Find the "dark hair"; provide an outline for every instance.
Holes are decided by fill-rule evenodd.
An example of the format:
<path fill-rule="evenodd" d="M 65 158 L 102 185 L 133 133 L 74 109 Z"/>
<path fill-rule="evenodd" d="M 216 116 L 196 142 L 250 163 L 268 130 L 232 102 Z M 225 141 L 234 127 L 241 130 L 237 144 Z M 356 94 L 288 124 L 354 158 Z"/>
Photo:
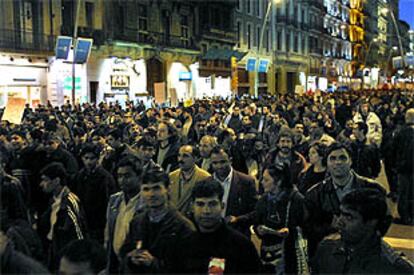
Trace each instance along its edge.
<path fill-rule="evenodd" d="M 282 126 L 280 130 L 279 135 L 277 139 L 277 143 L 276 141 L 277 144 L 283 136 L 284 137 L 290 138 L 293 142 L 293 132 L 290 128 L 286 126 Z"/>
<path fill-rule="evenodd" d="M 139 139 L 134 145 L 135 148 L 144 147 L 151 147 L 156 148 L 157 144 L 155 138 L 148 135 L 145 135 L 140 138 Z"/>
<path fill-rule="evenodd" d="M 92 143 L 85 143 L 82 147 L 81 152 L 80 150 L 80 155 L 81 157 L 88 153 L 91 153 L 98 158 L 99 158 L 101 151 L 100 147 Z"/>
<path fill-rule="evenodd" d="M 73 136 L 76 137 L 80 137 L 85 135 L 85 130 L 83 128 L 79 127 L 74 127 L 72 131 L 73 131 Z"/>
<path fill-rule="evenodd" d="M 42 140 L 43 132 L 39 129 L 34 129 L 30 131 L 30 135 L 33 140 L 40 141 Z"/>
<path fill-rule="evenodd" d="M 378 220 L 377 229 L 383 237 L 385 235 L 392 221 L 392 217 L 390 214 L 386 200 L 385 194 L 381 189 L 373 187 L 369 187 L 359 188 L 352 191 L 345 195 L 341 202 L 341 204 L 352 210 L 358 212 L 362 217 L 364 222 L 375 219 Z"/>
<path fill-rule="evenodd" d="M 326 158 L 328 158 L 330 154 L 334 151 L 338 150 L 342 150 L 342 149 L 346 150 L 346 151 L 351 158 L 351 151 L 349 147 L 346 144 L 337 142 L 334 142 L 327 148 L 326 153 Z"/>
<path fill-rule="evenodd" d="M 110 136 L 111 136 L 115 139 L 118 140 L 122 139 L 122 131 L 120 129 L 116 128 L 117 129 L 113 129 L 109 131 L 107 135 Z"/>
<path fill-rule="evenodd" d="M 217 195 L 217 196 L 221 202 L 222 199 L 224 194 L 224 190 L 220 183 L 216 180 L 211 177 L 208 178 L 197 183 L 192 190 L 191 196 L 193 201 L 197 198 L 208 198 L 213 197 Z"/>
<path fill-rule="evenodd" d="M 78 263 L 89 263 L 92 271 L 97 274 L 106 268 L 106 253 L 104 249 L 101 244 L 94 240 L 85 240 L 74 240 L 69 243 L 62 249 L 61 253 L 61 259 L 64 257 L 71 262 Z"/>
<path fill-rule="evenodd" d="M 229 160 L 231 155 L 226 150 L 223 146 L 219 145 L 215 145 L 217 146 L 214 146 L 211 152 L 210 157 L 213 154 L 221 154 L 222 152 L 228 155 L 229 158 Z"/>
<path fill-rule="evenodd" d="M 158 166 L 152 167 L 146 171 L 145 171 L 142 182 L 143 184 L 148 183 L 155 183 L 162 182 L 165 187 L 168 188 L 170 183 L 169 177 L 167 173 L 165 173 L 161 167 L 157 165 Z"/>
<path fill-rule="evenodd" d="M 61 179 L 61 183 L 62 185 L 66 185 L 66 180 L 68 176 L 67 172 L 63 164 L 59 162 L 53 162 L 49 164 L 42 168 L 39 174 L 42 175 L 49 177 L 51 179 L 59 178 Z"/>
<path fill-rule="evenodd" d="M 310 144 L 309 149 L 311 148 L 315 148 L 316 151 L 321 158 L 322 156 L 322 165 L 325 166 L 326 166 L 326 153 L 328 148 L 326 144 L 318 140 Z"/>
<path fill-rule="evenodd" d="M 368 131 L 368 125 L 366 123 L 362 122 L 357 122 L 359 123 L 356 123 L 357 128 L 362 131 L 364 135 L 366 135 Z"/>
<path fill-rule="evenodd" d="M 291 178 L 289 166 L 287 164 L 283 163 L 284 164 L 278 165 L 272 164 L 264 168 L 266 169 L 263 170 L 268 170 L 268 171 L 270 175 L 275 181 L 276 182 L 281 179 L 281 183 L 280 187 L 285 189 L 289 189 L 293 188 L 293 185 L 291 181 Z"/>
<path fill-rule="evenodd" d="M 141 176 L 143 173 L 143 167 L 141 161 L 137 158 L 129 156 L 127 157 L 125 157 L 120 160 L 117 166 L 117 170 L 118 169 L 121 167 L 131 167 L 138 176 Z"/>
<path fill-rule="evenodd" d="M 10 137 L 14 135 L 17 136 L 18 136 L 24 139 L 25 140 L 27 140 L 26 132 L 25 132 L 21 130 L 17 130 L 13 131 L 10 135 Z"/>

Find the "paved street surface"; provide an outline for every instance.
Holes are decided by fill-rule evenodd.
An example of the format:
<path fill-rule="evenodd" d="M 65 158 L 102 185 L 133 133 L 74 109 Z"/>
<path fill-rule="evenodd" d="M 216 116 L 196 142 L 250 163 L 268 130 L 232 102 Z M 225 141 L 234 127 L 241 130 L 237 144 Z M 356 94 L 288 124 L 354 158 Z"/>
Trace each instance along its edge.
<path fill-rule="evenodd" d="M 392 225 L 387 234 L 384 240 L 388 243 L 394 248 L 398 250 L 403 252 L 411 261 L 414 261 L 414 226 L 409 226 L 396 224 L 392 224 Z M 381 173 L 377 180 L 379 181 L 384 188 L 386 188 L 387 192 L 389 191 L 389 186 L 384 172 L 384 168 L 382 164 Z M 394 217 L 398 217 L 397 209 L 397 205 L 391 202 L 391 210 Z"/>

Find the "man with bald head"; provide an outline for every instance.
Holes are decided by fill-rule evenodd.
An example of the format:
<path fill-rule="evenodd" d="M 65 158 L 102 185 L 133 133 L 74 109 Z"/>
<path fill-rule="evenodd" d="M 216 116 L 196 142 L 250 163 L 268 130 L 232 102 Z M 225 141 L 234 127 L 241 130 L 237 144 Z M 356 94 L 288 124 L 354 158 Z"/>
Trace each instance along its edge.
<path fill-rule="evenodd" d="M 394 150 L 396 162 L 396 167 L 398 178 L 398 210 L 400 217 L 399 223 L 409 225 L 414 225 L 414 108 L 411 108 L 406 111 L 405 118 L 405 126 L 396 134 L 394 142 L 395 150 Z"/>
<path fill-rule="evenodd" d="M 207 178 L 211 177 L 210 173 L 202 169 L 196 165 L 196 155 L 194 147 L 190 145 L 184 145 L 179 148 L 178 160 L 179 168 L 169 174 L 170 182 L 170 200 L 171 204 L 175 207 L 181 212 L 187 216 L 190 216 L 190 210 L 191 192 L 193 187 L 199 182 Z"/>

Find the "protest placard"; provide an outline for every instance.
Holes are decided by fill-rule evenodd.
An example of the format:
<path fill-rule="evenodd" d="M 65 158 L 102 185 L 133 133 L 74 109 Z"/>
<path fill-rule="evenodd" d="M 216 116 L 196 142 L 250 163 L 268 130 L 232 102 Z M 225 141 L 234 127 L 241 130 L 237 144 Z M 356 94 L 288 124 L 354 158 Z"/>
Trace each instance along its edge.
<path fill-rule="evenodd" d="M 26 100 L 23 98 L 16 98 L 10 97 L 12 98 L 9 98 L 3 114 L 2 119 L 4 121 L 9 121 L 10 123 L 17 124 L 21 124 L 25 107 Z"/>

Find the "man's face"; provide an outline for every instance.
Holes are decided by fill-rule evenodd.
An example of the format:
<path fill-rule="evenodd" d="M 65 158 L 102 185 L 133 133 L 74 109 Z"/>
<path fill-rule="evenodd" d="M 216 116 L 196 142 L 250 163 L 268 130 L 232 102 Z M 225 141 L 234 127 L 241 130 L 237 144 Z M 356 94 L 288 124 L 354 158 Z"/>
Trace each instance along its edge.
<path fill-rule="evenodd" d="M 222 179 L 228 176 L 230 172 L 231 168 L 231 163 L 229 157 L 225 152 L 221 151 L 220 153 L 215 153 L 211 155 L 211 164 L 214 171 L 218 177 Z"/>
<path fill-rule="evenodd" d="M 247 126 L 251 125 L 251 121 L 249 117 L 248 116 L 244 116 L 242 119 L 242 124 L 243 126 Z"/>
<path fill-rule="evenodd" d="M 141 146 L 137 148 L 137 154 L 138 158 L 145 162 L 151 161 L 155 154 L 155 148 L 151 146 Z"/>
<path fill-rule="evenodd" d="M 55 141 L 57 140 L 51 139 L 46 141 L 45 140 L 44 146 L 45 144 L 45 149 L 47 153 L 51 153 L 55 151 L 55 149 L 56 151 L 59 145 L 59 142 Z"/>
<path fill-rule="evenodd" d="M 184 146 L 179 149 L 178 159 L 179 165 L 182 170 L 187 171 L 193 168 L 195 164 L 195 159 L 193 155 L 193 150 L 191 146 Z"/>
<path fill-rule="evenodd" d="M 367 104 L 363 104 L 361 107 L 361 109 L 362 113 L 366 115 L 367 113 L 368 115 L 369 109 L 369 105 Z"/>
<path fill-rule="evenodd" d="M 85 275 L 91 275 L 95 273 L 91 270 L 90 263 L 88 262 L 72 262 L 68 259 L 66 257 L 62 257 L 59 268 L 59 274 L 64 275 L 76 275 L 80 274 Z"/>
<path fill-rule="evenodd" d="M 97 166 L 98 162 L 98 158 L 95 154 L 91 153 L 86 153 L 82 156 L 82 160 L 84 164 L 86 169 L 91 170 L 95 169 Z"/>
<path fill-rule="evenodd" d="M 366 237 L 371 235 L 375 230 L 375 225 L 376 225 L 374 221 L 364 221 L 360 213 L 349 208 L 345 205 L 340 205 L 340 211 L 341 213 L 337 225 L 342 238 L 345 244 L 357 244 L 362 242 Z"/>
<path fill-rule="evenodd" d="M 143 182 L 141 186 L 141 190 L 140 193 L 143 199 L 146 206 L 153 209 L 158 209 L 162 208 L 167 205 L 168 201 L 168 190 L 162 182 L 153 183 L 151 182 Z"/>
<path fill-rule="evenodd" d="M 345 149 L 341 149 L 332 151 L 328 156 L 327 159 L 327 166 L 328 170 L 332 176 L 336 178 L 340 178 L 347 177 L 349 174 L 351 169 L 352 161 L 348 153 Z"/>
<path fill-rule="evenodd" d="M 118 168 L 117 173 L 117 177 L 120 188 L 126 193 L 131 193 L 138 192 L 140 187 L 140 181 L 141 179 L 133 169 L 133 168 L 129 166 L 126 166 L 122 167 L 122 166 Z"/>
<path fill-rule="evenodd" d="M 14 150 L 19 150 L 25 147 L 27 144 L 26 140 L 22 137 L 18 135 L 12 135 L 11 140 L 11 144 Z"/>
<path fill-rule="evenodd" d="M 348 120 L 345 125 L 346 128 L 350 130 L 351 129 L 353 129 L 354 124 L 352 120 Z"/>
<path fill-rule="evenodd" d="M 296 124 L 294 129 L 296 134 L 301 136 L 302 134 L 303 136 L 304 130 L 304 125 L 299 123 L 297 124 Z"/>
<path fill-rule="evenodd" d="M 158 141 L 163 141 L 167 140 L 170 136 L 169 137 L 168 126 L 163 123 L 162 123 L 158 125 L 157 133 L 157 137 Z"/>
<path fill-rule="evenodd" d="M 285 153 L 289 153 L 290 152 L 293 145 L 292 139 L 289 137 L 281 137 L 278 142 L 278 146 L 281 151 L 281 152 Z"/>
<path fill-rule="evenodd" d="M 59 178 L 52 179 L 47 176 L 43 175 L 41 175 L 41 179 L 40 186 L 45 193 L 49 194 L 53 192 L 56 188 L 59 183 Z"/>
<path fill-rule="evenodd" d="M 238 107 L 234 107 L 233 111 L 233 115 L 235 116 L 239 116 L 240 114 L 240 108 Z"/>
<path fill-rule="evenodd" d="M 92 143 L 95 145 L 101 146 L 105 146 L 106 144 L 106 140 L 101 136 L 96 135 L 92 137 Z"/>
<path fill-rule="evenodd" d="M 203 158 L 208 158 L 210 155 L 213 148 L 213 142 L 208 138 L 203 137 L 200 142 L 200 148 L 199 146 L 200 152 L 200 156 Z"/>
<path fill-rule="evenodd" d="M 362 130 L 359 130 L 361 129 L 357 126 L 359 125 L 354 125 L 353 130 L 353 134 L 357 140 L 362 140 L 366 137 L 365 136 Z"/>
<path fill-rule="evenodd" d="M 221 200 L 216 195 L 212 197 L 202 198 L 195 198 L 193 205 L 194 218 L 198 226 L 202 232 L 209 232 L 213 231 L 218 227 L 221 222 L 221 214 L 223 207 Z"/>
<path fill-rule="evenodd" d="M 120 143 L 121 142 L 114 137 L 110 135 L 110 136 L 107 137 L 107 142 L 112 148 L 116 148 L 119 147 Z"/>

